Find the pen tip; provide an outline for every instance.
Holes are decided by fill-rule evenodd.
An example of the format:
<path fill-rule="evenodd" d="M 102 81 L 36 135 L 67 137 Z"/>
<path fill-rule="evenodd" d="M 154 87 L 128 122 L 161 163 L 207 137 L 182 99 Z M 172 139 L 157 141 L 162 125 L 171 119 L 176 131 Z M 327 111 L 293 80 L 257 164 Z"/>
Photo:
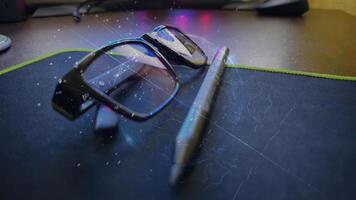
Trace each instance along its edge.
<path fill-rule="evenodd" d="M 183 171 L 183 167 L 179 165 L 175 164 L 171 167 L 171 169 L 170 180 L 168 181 L 172 184 L 175 184 L 177 182 L 181 175 Z"/>

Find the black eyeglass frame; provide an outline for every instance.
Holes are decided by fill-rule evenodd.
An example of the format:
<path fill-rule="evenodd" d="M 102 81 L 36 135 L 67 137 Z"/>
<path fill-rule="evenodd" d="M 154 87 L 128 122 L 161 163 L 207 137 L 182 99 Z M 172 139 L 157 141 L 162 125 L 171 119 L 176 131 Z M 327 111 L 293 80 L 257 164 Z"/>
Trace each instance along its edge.
<path fill-rule="evenodd" d="M 167 55 L 171 55 L 174 57 L 169 57 L 170 59 L 169 60 L 179 61 L 178 62 L 177 64 L 183 64 L 191 67 L 195 69 L 197 69 L 206 65 L 208 60 L 208 58 L 202 49 L 191 39 L 179 29 L 173 26 L 167 25 L 161 25 L 156 27 L 155 27 L 151 33 L 147 33 L 142 36 L 142 38 L 155 46 L 159 48 L 158 50 L 167 54 Z M 156 32 L 156 33 L 164 29 L 172 29 L 180 33 L 186 37 L 191 43 L 193 43 L 202 54 L 204 58 L 205 58 L 203 63 L 199 65 L 192 62 L 184 57 L 174 50 L 164 45 L 156 39 L 155 38 L 152 34 Z"/>
<path fill-rule="evenodd" d="M 119 113 L 128 118 L 139 121 L 147 120 L 160 112 L 165 107 L 169 104 L 176 95 L 180 87 L 179 80 L 172 66 L 163 54 L 168 56 L 170 60 L 174 60 L 175 64 L 183 64 L 195 69 L 202 67 L 207 64 L 207 57 L 200 47 L 181 31 L 175 27 L 162 25 L 155 28 L 154 31 L 158 31 L 164 28 L 171 28 L 183 34 L 187 39 L 191 40 L 202 53 L 206 59 L 204 65 L 196 65 L 183 57 L 173 50 L 161 43 L 157 40 L 150 36 L 150 34 L 145 34 L 140 38 L 128 39 L 124 39 L 113 42 L 90 53 L 86 56 L 72 69 L 66 74 L 63 76 L 62 81 L 57 84 L 55 92 L 52 99 L 52 105 L 54 109 L 62 114 L 69 119 L 73 120 L 83 113 L 97 102 L 102 103 Z M 116 47 L 124 44 L 139 44 L 146 47 L 153 52 L 166 68 L 168 72 L 175 81 L 175 85 L 174 89 L 167 99 L 160 104 L 155 110 L 145 113 L 136 112 L 114 100 L 107 94 L 97 89 L 92 87 L 84 80 L 83 75 L 84 72 L 95 59 Z"/>

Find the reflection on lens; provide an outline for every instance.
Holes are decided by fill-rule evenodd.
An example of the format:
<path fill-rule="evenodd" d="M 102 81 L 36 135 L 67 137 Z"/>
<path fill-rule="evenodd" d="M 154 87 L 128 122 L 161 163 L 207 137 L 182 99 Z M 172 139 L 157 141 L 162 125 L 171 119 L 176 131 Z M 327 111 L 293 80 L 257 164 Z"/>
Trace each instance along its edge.
<path fill-rule="evenodd" d="M 166 46 L 175 51 L 194 64 L 198 65 L 202 65 L 207 63 L 207 59 L 201 49 L 199 49 L 195 43 L 190 39 L 178 30 L 171 28 L 164 28 L 155 33 L 158 40 Z"/>
<path fill-rule="evenodd" d="M 88 69 L 84 72 L 83 76 L 86 82 L 97 89 L 110 95 L 114 100 L 138 113 L 149 113 L 154 111 L 169 98 L 175 90 L 176 82 L 174 78 L 163 64 L 157 57 L 152 50 L 136 42 L 135 44 L 125 44 L 112 49 L 104 54 L 91 63 Z"/>

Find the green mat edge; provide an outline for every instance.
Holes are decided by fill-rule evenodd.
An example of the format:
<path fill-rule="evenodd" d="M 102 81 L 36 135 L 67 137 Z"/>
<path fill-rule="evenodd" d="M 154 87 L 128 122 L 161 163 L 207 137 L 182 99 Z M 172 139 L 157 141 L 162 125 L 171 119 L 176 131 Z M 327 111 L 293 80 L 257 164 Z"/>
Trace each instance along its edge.
<path fill-rule="evenodd" d="M 2 75 L 6 73 L 10 72 L 23 67 L 27 65 L 35 63 L 47 58 L 63 53 L 72 52 L 90 52 L 93 50 L 87 49 L 83 49 L 77 48 L 79 49 L 65 49 L 57 51 L 50 53 L 45 54 L 41 56 L 28 60 L 18 64 L 12 66 L 2 70 L 0 70 L 0 75 Z"/>
<path fill-rule="evenodd" d="M 320 78 L 336 80 L 351 81 L 355 81 L 356 83 L 356 76 L 345 76 L 329 74 L 316 73 L 312 72 L 297 71 L 295 70 L 281 69 L 267 68 L 248 66 L 227 64 L 226 67 L 230 68 L 234 68 L 250 70 L 265 72 L 279 73 L 293 75 L 307 76 L 309 77 Z M 25 66 L 42 60 L 62 53 L 73 52 L 90 52 L 93 50 L 89 49 L 85 49 L 80 48 L 76 49 L 65 49 L 46 54 L 26 61 L 12 66 L 2 70 L 0 70 L 0 75 L 2 75 L 20 68 L 25 67 Z"/>
<path fill-rule="evenodd" d="M 335 80 L 352 81 L 356 82 L 356 76 L 346 76 L 329 74 L 317 73 L 313 72 L 309 72 L 293 70 L 283 69 L 265 68 L 249 66 L 239 65 L 235 65 L 227 64 L 226 67 L 231 68 L 235 68 L 251 70 L 263 72 L 279 73 L 284 74 L 293 75 L 306 76 L 316 78 L 330 79 Z"/>

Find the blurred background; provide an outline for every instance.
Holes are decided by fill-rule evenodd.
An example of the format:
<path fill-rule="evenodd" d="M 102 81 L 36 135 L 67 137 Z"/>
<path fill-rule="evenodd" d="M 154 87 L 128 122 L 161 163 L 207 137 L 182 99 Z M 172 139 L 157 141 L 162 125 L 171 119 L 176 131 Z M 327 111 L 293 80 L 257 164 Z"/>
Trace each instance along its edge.
<path fill-rule="evenodd" d="M 355 0 L 309 0 L 309 4 L 311 7 L 311 8 L 330 9 L 335 9 L 342 10 L 346 12 L 355 16 L 356 16 L 356 4 Z"/>
<path fill-rule="evenodd" d="M 137 36 L 143 33 L 152 31 L 154 27 L 160 24 L 171 24 L 190 34 L 193 39 L 202 46 L 211 57 L 219 46 L 229 45 L 231 51 L 230 62 L 250 66 L 262 66 L 270 68 L 286 68 L 295 70 L 344 75 L 356 75 L 355 61 L 356 33 L 356 0 L 308 0 L 311 9 L 300 17 L 280 17 L 260 15 L 255 12 L 240 11 L 235 8 L 229 9 L 201 9 L 209 5 L 215 5 L 210 7 L 218 8 L 215 4 L 234 3 L 238 0 L 106 0 L 110 1 L 119 1 L 125 12 L 98 12 L 93 8 L 88 15 L 83 15 L 81 23 L 76 23 L 72 15 L 74 9 L 84 0 L 0 0 L 0 2 L 24 2 L 32 8 L 20 23 L 7 23 L 14 20 L 8 20 L 0 24 L 0 34 L 8 36 L 13 40 L 12 47 L 6 52 L 1 54 L 0 63 L 0 69 L 4 68 L 47 53 L 69 48 L 83 48 L 94 49 L 107 43 L 108 41 Z M 145 9 L 131 10 L 126 7 L 136 1 L 143 9 L 148 6 L 162 9 L 155 10 Z M 199 9 L 179 9 L 179 5 L 188 5 L 194 4 Z M 59 12 L 66 12 L 67 17 L 46 17 L 49 16 L 62 16 L 62 13 L 55 15 L 57 11 L 53 9 L 45 10 L 54 7 L 58 8 Z M 265 0 L 239 0 L 246 2 Z M 286 0 L 270 0 L 278 2 L 286 2 Z M 12 10 L 6 17 L 13 16 Z M 0 12 L 0 19 L 4 12 Z M 34 14 L 38 14 L 35 19 Z"/>
<path fill-rule="evenodd" d="M 346 12 L 355 16 L 356 16 L 356 5 L 355 0 L 309 0 L 309 4 L 311 8 L 324 9 L 333 9 L 342 10 Z M 49 4 L 68 3 L 72 3 L 81 2 L 84 0 L 26 0 L 26 3 L 29 5 Z M 228 0 L 229 2 L 234 0 Z M 219 1 L 224 1 L 222 0 L 216 0 Z"/>

